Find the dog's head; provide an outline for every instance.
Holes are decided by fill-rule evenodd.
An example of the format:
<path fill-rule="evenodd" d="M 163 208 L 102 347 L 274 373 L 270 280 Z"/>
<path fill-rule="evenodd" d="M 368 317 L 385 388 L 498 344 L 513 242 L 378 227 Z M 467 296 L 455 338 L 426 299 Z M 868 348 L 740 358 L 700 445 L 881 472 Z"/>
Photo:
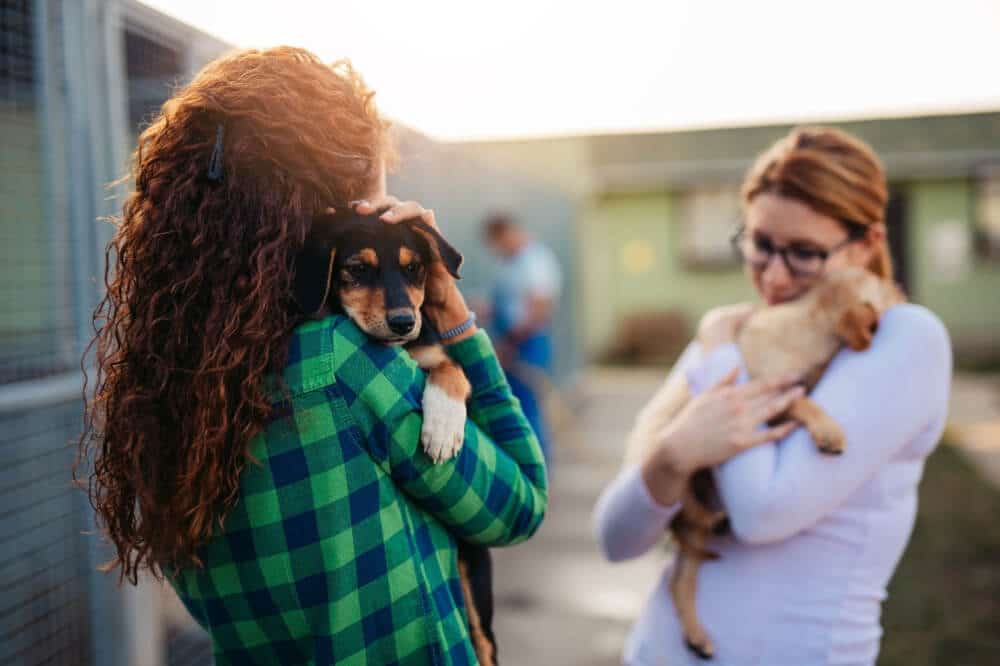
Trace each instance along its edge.
<path fill-rule="evenodd" d="M 417 338 L 423 324 L 420 309 L 423 303 L 428 267 L 440 261 L 456 279 L 463 258 L 434 228 L 417 218 L 394 224 L 383 223 L 377 218 L 381 211 L 364 217 L 348 210 L 320 214 L 314 219 L 303 250 L 297 261 L 295 281 L 295 298 L 300 309 L 307 314 L 316 314 L 326 305 L 334 310 L 341 309 L 367 334 L 389 344 L 403 344 Z"/>
<path fill-rule="evenodd" d="M 858 351 L 865 350 L 870 346 L 881 316 L 888 308 L 905 300 L 901 291 L 891 280 L 879 277 L 864 268 L 856 267 L 844 267 L 828 273 L 817 286 L 818 302 L 821 308 L 832 315 L 836 333 L 843 343 Z"/>

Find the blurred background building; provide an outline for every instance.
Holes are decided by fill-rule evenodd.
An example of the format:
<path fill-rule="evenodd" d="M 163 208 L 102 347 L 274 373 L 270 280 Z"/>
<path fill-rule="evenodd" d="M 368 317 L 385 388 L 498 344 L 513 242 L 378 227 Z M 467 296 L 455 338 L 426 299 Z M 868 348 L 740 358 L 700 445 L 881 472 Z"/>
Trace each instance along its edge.
<path fill-rule="evenodd" d="M 108 186 L 122 176 L 139 131 L 174 88 L 231 45 L 133 0 L 0 0 L 0 292 L 0 664 L 160 665 L 211 663 L 205 638 L 155 585 L 117 588 L 115 576 L 95 572 L 111 554 L 92 535 L 92 512 L 69 478 L 81 421 L 83 378 L 79 362 L 92 335 L 91 313 L 99 298 L 110 226 L 98 219 L 117 213 L 127 184 Z M 506 209 L 558 254 L 568 280 L 555 314 L 559 381 L 566 388 L 591 361 L 666 362 L 705 308 L 751 297 L 728 243 L 739 219 L 738 185 L 754 156 L 789 128 L 770 125 L 689 131 L 581 136 L 513 141 L 442 143 L 403 126 L 397 128 L 402 167 L 390 179 L 390 191 L 434 207 L 447 236 L 466 254 L 463 287 L 472 296 L 484 296 L 495 264 L 480 240 L 480 221 L 490 211 Z M 894 193 L 887 217 L 895 256 L 910 297 L 939 313 L 952 333 L 960 359 L 970 364 L 996 363 L 1000 325 L 1000 110 L 973 114 L 868 119 L 836 124 L 870 142 L 886 163 Z"/>
<path fill-rule="evenodd" d="M 754 157 L 790 130 L 789 124 L 675 132 L 622 134 L 480 143 L 469 145 L 495 163 L 510 163 L 572 196 L 577 205 L 577 278 L 580 295 L 578 329 L 586 358 L 628 357 L 629 320 L 655 326 L 657 312 L 669 322 L 694 322 L 711 305 L 750 299 L 753 293 L 728 242 L 740 221 L 739 186 Z M 885 163 L 892 192 L 886 220 L 898 276 L 911 299 L 927 306 L 940 315 L 950 330 L 959 361 L 973 365 L 1000 361 L 997 338 L 1000 327 L 1000 111 L 986 113 L 873 119 L 831 123 L 869 142 Z M 654 355 L 648 350 L 631 349 L 642 358 Z M 662 349 L 662 337 L 650 341 Z"/>

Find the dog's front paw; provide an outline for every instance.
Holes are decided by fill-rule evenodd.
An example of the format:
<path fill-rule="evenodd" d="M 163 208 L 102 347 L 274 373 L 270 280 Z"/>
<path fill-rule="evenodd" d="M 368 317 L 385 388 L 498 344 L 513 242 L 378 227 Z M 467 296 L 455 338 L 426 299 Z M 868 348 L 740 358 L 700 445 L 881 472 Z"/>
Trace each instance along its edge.
<path fill-rule="evenodd" d="M 834 455 L 839 455 L 843 453 L 845 446 L 845 437 L 841 428 L 831 419 L 826 418 L 818 423 L 809 424 L 808 428 L 819 450 L 825 454 Z"/>
<path fill-rule="evenodd" d="M 690 633 L 685 633 L 685 645 L 700 658 L 704 660 L 708 660 L 713 659 L 715 650 L 711 641 L 701 627 L 697 627 L 696 630 Z"/>
<path fill-rule="evenodd" d="M 451 396 L 439 386 L 429 382 L 426 386 L 423 396 L 423 405 L 424 417 L 421 435 L 421 442 L 426 453 L 437 463 L 450 459 L 458 453 L 464 440 L 464 428 L 466 420 L 466 408 L 465 403 Z"/>

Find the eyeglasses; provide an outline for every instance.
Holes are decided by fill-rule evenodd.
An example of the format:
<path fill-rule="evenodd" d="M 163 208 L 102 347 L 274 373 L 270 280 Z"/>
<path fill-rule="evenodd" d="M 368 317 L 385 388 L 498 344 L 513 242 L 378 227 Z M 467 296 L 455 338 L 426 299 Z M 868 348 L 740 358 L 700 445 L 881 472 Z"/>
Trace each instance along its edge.
<path fill-rule="evenodd" d="M 731 239 L 733 247 L 746 263 L 756 270 L 764 270 L 774 255 L 779 255 L 791 275 L 795 277 L 815 277 L 821 273 L 829 256 L 851 243 L 864 238 L 868 230 L 864 224 L 848 223 L 848 236 L 844 240 L 830 248 L 825 249 L 807 244 L 794 242 L 784 246 L 776 245 L 768 235 L 757 232 L 749 234 L 745 226 L 741 226 Z"/>

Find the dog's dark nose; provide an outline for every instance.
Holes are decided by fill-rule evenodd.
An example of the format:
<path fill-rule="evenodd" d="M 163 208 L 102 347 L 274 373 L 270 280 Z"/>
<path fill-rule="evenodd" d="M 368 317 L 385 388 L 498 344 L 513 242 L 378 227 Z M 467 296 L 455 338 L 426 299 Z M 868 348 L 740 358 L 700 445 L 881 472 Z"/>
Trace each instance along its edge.
<path fill-rule="evenodd" d="M 396 334 L 403 335 L 410 333 L 413 329 L 415 325 L 415 318 L 413 314 L 409 312 L 394 313 L 387 316 L 387 322 L 390 329 Z"/>

